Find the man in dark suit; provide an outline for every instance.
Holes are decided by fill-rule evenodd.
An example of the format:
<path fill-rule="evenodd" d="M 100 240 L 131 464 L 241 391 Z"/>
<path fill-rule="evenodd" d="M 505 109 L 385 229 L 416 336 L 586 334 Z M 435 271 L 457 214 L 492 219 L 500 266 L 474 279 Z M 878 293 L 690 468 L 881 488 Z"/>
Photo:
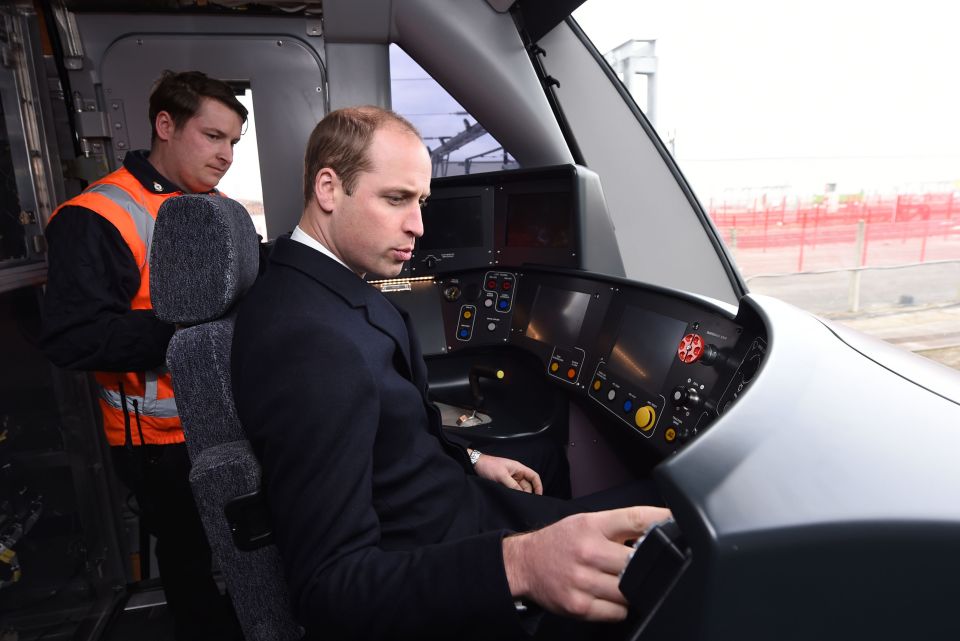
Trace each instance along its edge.
<path fill-rule="evenodd" d="M 266 491 L 298 618 L 312 637 L 371 639 L 386 638 L 519 638 L 529 631 L 537 606 L 557 615 L 591 621 L 618 621 L 626 616 L 626 603 L 618 588 L 618 575 L 628 560 L 629 548 L 624 545 L 670 514 L 662 508 L 640 507 L 581 514 L 582 505 L 537 495 L 538 476 L 516 461 L 483 455 L 471 462 L 464 450 L 444 438 L 437 409 L 426 398 L 426 368 L 407 317 L 361 278 L 366 273 L 395 277 L 423 231 L 420 207 L 429 194 L 432 163 L 414 127 L 392 112 L 366 107 L 333 112 L 317 125 L 308 143 L 305 162 L 304 213 L 291 239 L 278 239 L 269 268 L 240 305 L 233 346 L 233 386 L 238 413 L 262 464 Z"/>

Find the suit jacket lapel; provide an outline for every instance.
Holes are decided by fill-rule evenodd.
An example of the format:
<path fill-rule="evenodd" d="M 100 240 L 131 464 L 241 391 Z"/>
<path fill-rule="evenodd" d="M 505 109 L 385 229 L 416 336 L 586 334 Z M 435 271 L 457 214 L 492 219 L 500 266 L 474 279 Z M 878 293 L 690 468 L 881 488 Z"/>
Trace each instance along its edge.
<path fill-rule="evenodd" d="M 354 308 L 365 307 L 368 322 L 393 339 L 402 357 L 397 364 L 402 374 L 413 380 L 410 349 L 410 335 L 407 330 L 406 319 L 402 318 L 395 307 L 374 287 L 365 282 L 347 268 L 319 252 L 303 244 L 288 238 L 278 238 L 270 258 L 271 262 L 288 266 L 304 273 L 338 295 Z"/>

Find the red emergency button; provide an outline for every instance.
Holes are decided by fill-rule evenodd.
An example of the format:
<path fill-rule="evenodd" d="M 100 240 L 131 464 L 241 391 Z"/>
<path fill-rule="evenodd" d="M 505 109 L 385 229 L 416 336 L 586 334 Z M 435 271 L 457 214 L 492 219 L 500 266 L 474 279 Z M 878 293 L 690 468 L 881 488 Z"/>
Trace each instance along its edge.
<path fill-rule="evenodd" d="M 703 354 L 705 346 L 703 338 L 696 334 L 691 333 L 684 336 L 681 340 L 677 350 L 678 356 L 684 363 L 692 363 L 698 361 Z"/>

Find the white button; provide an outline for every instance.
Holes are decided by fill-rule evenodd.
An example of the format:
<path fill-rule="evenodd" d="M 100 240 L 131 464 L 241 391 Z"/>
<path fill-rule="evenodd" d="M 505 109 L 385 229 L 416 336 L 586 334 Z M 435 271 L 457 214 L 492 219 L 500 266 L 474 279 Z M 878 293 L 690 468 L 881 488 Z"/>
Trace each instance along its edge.
<path fill-rule="evenodd" d="M 486 298 L 483 303 L 485 307 L 489 307 L 488 308 L 493 306 L 493 300 L 490 298 Z"/>
<path fill-rule="evenodd" d="M 616 395 L 616 391 L 612 389 L 608 392 L 607 396 L 608 400 L 612 401 L 615 399 Z"/>
<path fill-rule="evenodd" d="M 496 323 L 494 322 L 490 322 L 489 324 L 488 322 L 487 329 L 490 331 L 494 331 L 496 328 Z"/>

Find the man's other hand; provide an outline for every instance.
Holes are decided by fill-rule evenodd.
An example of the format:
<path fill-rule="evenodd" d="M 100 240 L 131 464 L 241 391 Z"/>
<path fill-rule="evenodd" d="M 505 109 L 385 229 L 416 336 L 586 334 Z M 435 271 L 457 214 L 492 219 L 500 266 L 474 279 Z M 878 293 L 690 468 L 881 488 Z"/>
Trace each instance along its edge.
<path fill-rule="evenodd" d="M 509 488 L 539 495 L 543 493 L 543 486 L 539 474 L 532 469 L 514 460 L 486 454 L 482 454 L 474 466 L 477 474 L 482 477 L 499 483 Z"/>
<path fill-rule="evenodd" d="M 583 620 L 612 622 L 623 620 L 627 614 L 627 602 L 619 588 L 619 574 L 626 567 L 631 549 L 625 543 L 643 536 L 652 525 L 670 517 L 670 511 L 663 508 L 640 506 L 600 512 L 573 515 L 540 530 L 508 537 L 503 540 L 504 563 L 512 597 L 530 599 L 552 613 Z"/>

